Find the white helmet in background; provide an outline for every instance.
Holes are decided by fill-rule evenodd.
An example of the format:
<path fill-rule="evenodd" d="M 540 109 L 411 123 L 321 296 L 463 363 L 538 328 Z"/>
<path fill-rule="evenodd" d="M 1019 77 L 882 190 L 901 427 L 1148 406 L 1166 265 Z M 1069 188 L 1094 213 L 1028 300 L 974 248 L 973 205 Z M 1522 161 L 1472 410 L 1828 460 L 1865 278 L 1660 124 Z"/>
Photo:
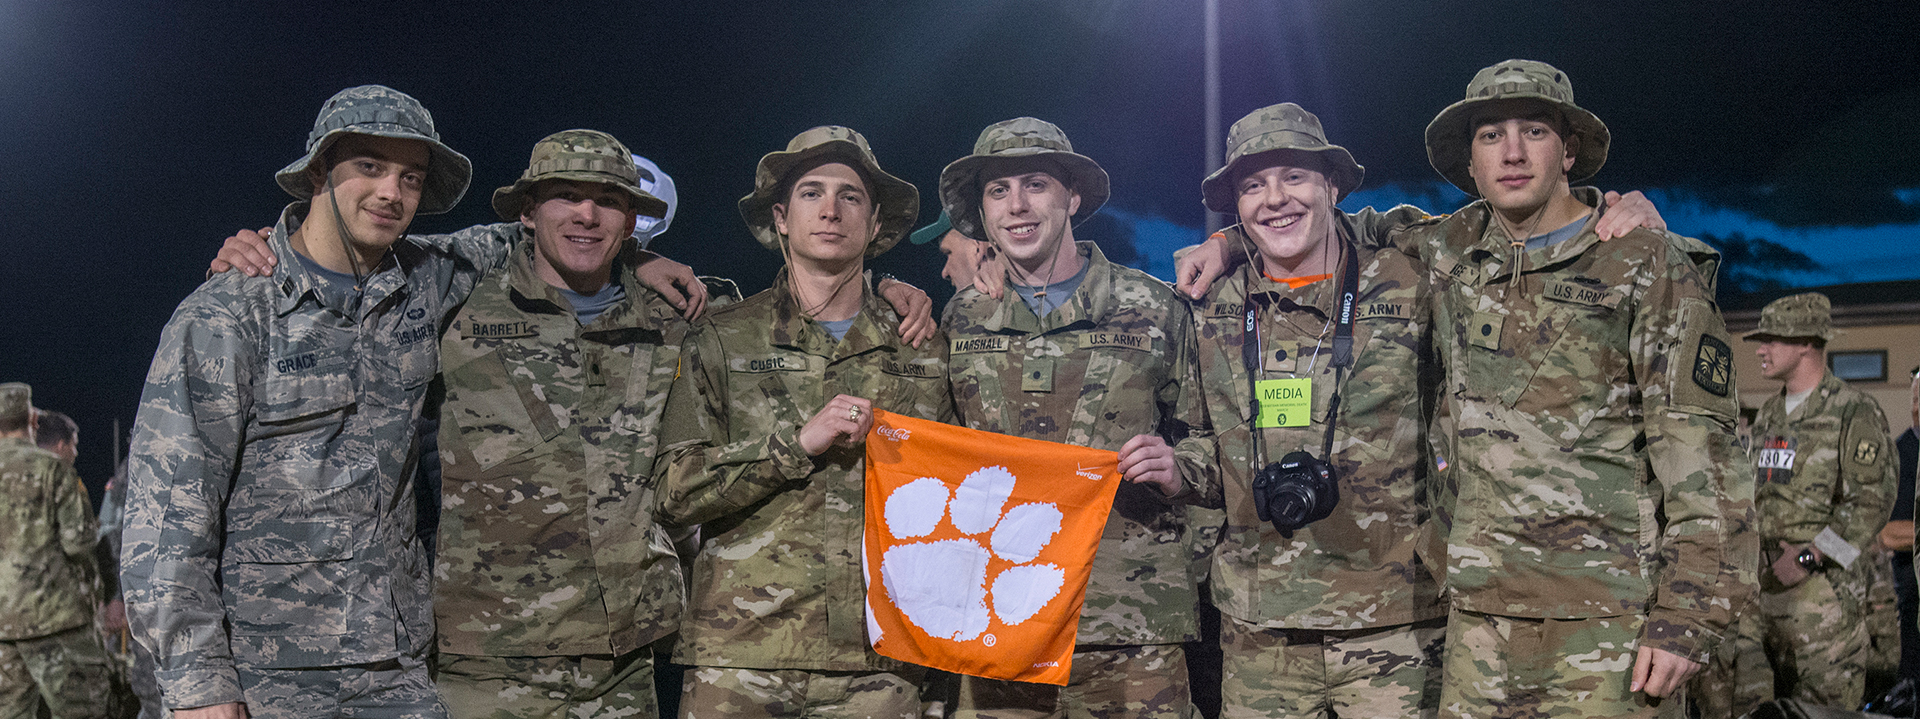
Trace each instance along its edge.
<path fill-rule="evenodd" d="M 677 207 L 677 195 L 673 180 L 652 161 L 635 153 L 633 157 L 638 173 L 637 183 L 641 189 L 666 202 L 666 209 L 663 217 L 657 219 L 644 216 L 637 216 L 632 236 L 644 250 L 652 239 L 664 233 L 670 225 Z"/>

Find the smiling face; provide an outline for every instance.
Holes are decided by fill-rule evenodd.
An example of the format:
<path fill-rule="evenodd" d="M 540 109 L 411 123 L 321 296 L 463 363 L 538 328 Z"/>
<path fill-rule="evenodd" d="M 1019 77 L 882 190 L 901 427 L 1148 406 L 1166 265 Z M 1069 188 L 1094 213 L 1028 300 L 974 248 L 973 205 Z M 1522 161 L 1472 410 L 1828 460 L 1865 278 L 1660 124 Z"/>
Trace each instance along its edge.
<path fill-rule="evenodd" d="M 419 206 L 428 169 L 429 151 L 426 143 L 417 140 L 350 134 L 335 143 L 326 153 L 332 164 L 325 175 L 314 173 L 314 208 L 321 209 L 337 204 L 351 243 L 362 256 L 377 257 L 404 234 Z M 333 216 L 329 210 L 310 214 L 309 219 L 317 216 L 330 225 Z"/>
<path fill-rule="evenodd" d="M 868 245 L 877 233 L 879 218 L 866 182 L 854 168 L 842 163 L 830 162 L 809 169 L 795 179 L 785 201 L 772 207 L 776 230 L 786 236 L 789 248 L 796 258 L 825 263 L 842 263 L 861 259 Z"/>
<path fill-rule="evenodd" d="M 1509 215 L 1527 215 L 1543 207 L 1558 195 L 1566 193 L 1567 173 L 1575 162 L 1574 149 L 1559 128 L 1562 124 L 1559 116 L 1534 103 L 1521 101 L 1517 103 L 1497 103 L 1475 120 L 1471 140 L 1470 170 L 1478 193 L 1496 209 Z"/>
<path fill-rule="evenodd" d="M 1072 218 L 1079 208 L 1081 197 L 1060 179 L 1061 173 L 1052 162 L 1037 161 L 1033 162 L 1010 162 L 996 169 L 999 176 L 983 178 L 981 212 L 984 231 L 1013 264 L 1029 272 L 1038 271 L 1043 264 L 1064 252 L 1063 243 L 1070 230 Z"/>
<path fill-rule="evenodd" d="M 1269 263 L 1296 269 L 1323 254 L 1333 236 L 1335 193 L 1328 178 L 1316 169 L 1279 164 L 1247 172 L 1235 182 L 1237 208 L 1242 227 Z M 1280 158 L 1301 164 L 1301 158 Z"/>
<path fill-rule="evenodd" d="M 610 279 L 612 262 L 634 227 L 635 217 L 629 195 L 612 185 L 553 179 L 541 181 L 531 188 L 520 220 L 534 231 L 536 254 L 533 264 L 536 274 L 550 285 L 569 288 L 577 292 L 590 293 L 603 288 Z"/>

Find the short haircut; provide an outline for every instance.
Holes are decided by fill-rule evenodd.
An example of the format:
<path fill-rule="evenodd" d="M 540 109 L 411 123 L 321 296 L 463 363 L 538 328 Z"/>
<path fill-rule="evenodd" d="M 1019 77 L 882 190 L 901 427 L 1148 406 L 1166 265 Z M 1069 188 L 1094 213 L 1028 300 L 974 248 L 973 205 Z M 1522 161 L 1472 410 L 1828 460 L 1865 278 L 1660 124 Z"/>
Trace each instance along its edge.
<path fill-rule="evenodd" d="M 36 426 L 36 444 L 45 450 L 73 440 L 78 436 L 78 426 L 72 418 L 58 411 L 40 410 Z"/>
<path fill-rule="evenodd" d="M 791 206 L 793 192 L 802 178 L 809 172 L 827 164 L 842 164 L 852 169 L 860 180 L 867 195 L 869 204 L 874 207 L 878 208 L 877 186 L 859 161 L 851 161 L 833 154 L 824 154 L 797 165 L 788 171 L 779 184 L 775 195 L 777 204 Z"/>

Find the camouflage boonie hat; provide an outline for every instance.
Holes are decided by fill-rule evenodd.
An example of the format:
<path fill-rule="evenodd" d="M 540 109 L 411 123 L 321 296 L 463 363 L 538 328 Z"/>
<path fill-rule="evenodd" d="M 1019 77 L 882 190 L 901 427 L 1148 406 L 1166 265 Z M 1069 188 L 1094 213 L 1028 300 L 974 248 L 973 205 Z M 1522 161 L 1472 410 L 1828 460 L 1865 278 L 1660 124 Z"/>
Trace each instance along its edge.
<path fill-rule="evenodd" d="M 514 184 L 499 188 L 493 193 L 492 204 L 498 216 L 507 222 L 519 219 L 533 185 L 544 180 L 555 179 L 608 185 L 623 191 L 630 197 L 635 214 L 656 218 L 664 217 L 668 203 L 638 187 L 638 175 L 632 154 L 623 144 L 607 133 L 592 130 L 576 129 L 553 133 L 536 143 L 531 153 L 528 167 Z"/>
<path fill-rule="evenodd" d="M 276 173 L 276 181 L 288 193 L 303 200 L 312 198 L 312 187 L 305 174 L 310 164 L 321 158 L 328 149 L 347 133 L 423 141 L 430 147 L 430 161 L 417 214 L 439 214 L 450 210 L 464 195 L 470 183 L 472 173 L 470 161 L 441 142 L 430 114 L 418 101 L 406 94 L 381 85 L 363 85 L 340 91 L 324 104 L 308 137 L 306 155 Z"/>
<path fill-rule="evenodd" d="M 1611 133 L 1598 117 L 1575 104 L 1570 81 L 1565 74 L 1544 62 L 1513 59 L 1479 70 L 1468 86 L 1465 98 L 1441 111 L 1426 129 L 1425 140 L 1431 166 L 1446 179 L 1471 197 L 1478 197 L 1479 193 L 1469 169 L 1474 116 L 1476 110 L 1490 103 L 1512 100 L 1535 100 L 1560 110 L 1580 144 L 1574 163 L 1567 173 L 1569 183 L 1578 183 L 1593 177 L 1606 161 Z"/>
<path fill-rule="evenodd" d="M 31 418 L 31 389 L 28 384 L 16 382 L 0 384 L 0 421 L 23 421 Z"/>
<path fill-rule="evenodd" d="M 1238 172 L 1258 170 L 1271 165 L 1248 167 L 1266 153 L 1292 151 L 1310 154 L 1321 161 L 1323 170 L 1337 191 L 1336 202 L 1361 186 L 1365 171 L 1345 148 L 1328 143 L 1318 117 L 1293 103 L 1281 103 L 1256 110 L 1232 124 L 1228 134 L 1225 164 L 1205 179 L 1202 185 L 1204 205 L 1211 211 L 1233 215 L 1237 210 L 1233 180 Z"/>
<path fill-rule="evenodd" d="M 1831 341 L 1835 335 L 1831 325 L 1831 311 L 1829 298 L 1821 293 L 1803 293 L 1785 297 L 1772 301 L 1763 308 L 1757 330 L 1743 336 L 1743 340 L 1762 342 L 1777 339 L 1804 339 L 1817 338 L 1823 341 Z"/>
<path fill-rule="evenodd" d="M 790 172 L 797 168 L 837 161 L 856 168 L 869 183 L 880 224 L 864 255 L 870 259 L 889 250 L 904 237 L 918 217 L 919 195 L 915 186 L 882 170 L 864 137 L 852 129 L 841 126 L 817 126 L 794 136 L 785 150 L 764 155 L 757 165 L 754 191 L 737 202 L 739 209 L 751 232 L 762 245 L 777 252 L 782 251 L 782 238 L 775 225 L 772 207 L 787 198 L 776 196 Z"/>
<path fill-rule="evenodd" d="M 1065 133 L 1053 124 L 1031 117 L 1021 117 L 996 123 L 985 128 L 976 140 L 972 153 L 949 164 L 941 173 L 939 187 L 941 202 L 954 227 L 964 235 L 977 240 L 987 240 L 980 211 L 983 171 L 987 166 L 1013 159 L 1045 157 L 1056 161 L 1067 177 L 1059 178 L 1080 195 L 1081 203 L 1075 218 L 1076 226 L 1090 217 L 1110 198 L 1110 180 L 1103 168 L 1091 158 L 1075 153 Z"/>

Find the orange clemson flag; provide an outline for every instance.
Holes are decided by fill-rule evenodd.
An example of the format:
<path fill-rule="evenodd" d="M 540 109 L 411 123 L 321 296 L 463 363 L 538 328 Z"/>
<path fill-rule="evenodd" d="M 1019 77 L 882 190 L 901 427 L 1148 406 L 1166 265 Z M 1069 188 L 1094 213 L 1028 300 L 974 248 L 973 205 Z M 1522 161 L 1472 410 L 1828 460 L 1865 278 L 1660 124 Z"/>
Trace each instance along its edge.
<path fill-rule="evenodd" d="M 881 655 L 929 667 L 989 678 L 1066 685 L 1090 568 L 1120 480 L 1116 453 L 979 431 L 875 410 L 873 428 L 866 440 L 865 552 L 868 634 L 874 650 Z"/>

